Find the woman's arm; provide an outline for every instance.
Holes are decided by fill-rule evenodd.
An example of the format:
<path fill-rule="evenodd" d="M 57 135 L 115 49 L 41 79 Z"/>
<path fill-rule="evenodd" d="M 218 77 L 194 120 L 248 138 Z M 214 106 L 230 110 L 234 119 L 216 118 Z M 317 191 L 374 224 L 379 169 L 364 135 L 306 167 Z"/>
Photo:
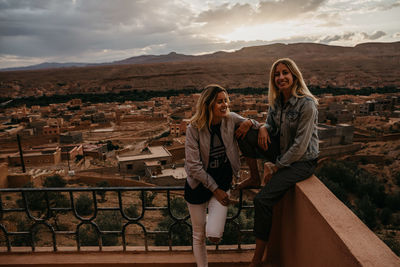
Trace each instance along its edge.
<path fill-rule="evenodd" d="M 200 150 L 199 132 L 196 128 L 191 125 L 189 125 L 186 132 L 185 151 L 185 169 L 188 176 L 199 181 L 207 188 L 212 192 L 213 192 L 219 187 L 215 181 L 206 171 L 203 166 L 203 163 L 201 159 Z"/>
<path fill-rule="evenodd" d="M 276 127 L 273 118 L 272 113 L 272 109 L 273 108 L 269 107 L 267 116 L 266 123 L 259 128 L 258 141 L 258 145 L 265 151 L 267 150 L 270 143 L 271 143 L 271 139 L 270 138 L 269 133 L 273 133 L 276 132 Z"/>
<path fill-rule="evenodd" d="M 295 138 L 293 143 L 286 153 L 283 154 L 276 162 L 277 167 L 280 168 L 287 166 L 294 162 L 298 160 L 303 156 L 306 151 L 311 139 L 314 130 L 316 125 L 316 120 L 318 113 L 318 111 L 314 101 L 310 100 L 307 100 L 301 109 L 300 114 L 299 122 Z"/>
<path fill-rule="evenodd" d="M 259 128 L 260 124 L 256 121 L 252 119 L 246 118 L 245 118 L 234 112 L 230 112 L 230 116 L 232 116 L 235 126 L 239 126 L 235 131 L 235 136 L 238 140 L 239 138 L 243 139 L 246 135 L 250 128 L 257 129 Z"/>

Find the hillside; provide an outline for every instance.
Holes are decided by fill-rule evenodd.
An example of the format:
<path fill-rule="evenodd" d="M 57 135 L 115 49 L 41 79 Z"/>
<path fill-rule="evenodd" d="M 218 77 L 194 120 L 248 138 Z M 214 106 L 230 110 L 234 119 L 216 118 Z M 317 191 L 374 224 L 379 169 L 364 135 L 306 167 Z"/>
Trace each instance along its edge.
<path fill-rule="evenodd" d="M 295 60 L 301 69 L 307 84 L 324 87 L 330 86 L 352 88 L 393 86 L 400 87 L 400 42 L 393 43 L 366 43 L 351 47 L 332 46 L 308 43 L 287 44 L 276 44 L 252 47 L 246 47 L 234 52 L 220 52 L 198 56 L 190 56 L 173 53 L 157 56 L 143 56 L 130 58 L 120 61 L 93 66 L 35 70 L 0 72 L 0 97 L 15 97 L 59 94 L 101 92 L 117 92 L 125 90 L 161 90 L 191 88 L 200 88 L 210 83 L 218 83 L 228 88 L 267 87 L 269 69 L 273 61 L 282 57 L 289 57 Z"/>

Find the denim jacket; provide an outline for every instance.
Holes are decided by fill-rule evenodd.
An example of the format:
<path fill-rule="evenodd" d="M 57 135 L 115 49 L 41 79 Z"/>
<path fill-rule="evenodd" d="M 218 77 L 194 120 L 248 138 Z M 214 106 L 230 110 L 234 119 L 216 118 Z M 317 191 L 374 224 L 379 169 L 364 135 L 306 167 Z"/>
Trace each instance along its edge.
<path fill-rule="evenodd" d="M 216 190 L 218 186 L 214 179 L 206 172 L 208 165 L 210 149 L 211 135 L 208 127 L 203 127 L 202 129 L 198 129 L 190 124 L 189 125 L 186 132 L 185 149 L 185 169 L 188 176 L 187 181 L 190 187 L 193 189 L 197 187 L 201 183 L 212 192 Z M 239 177 L 240 163 L 239 150 L 236 138 L 235 137 L 235 127 L 247 119 L 233 112 L 230 112 L 227 117 L 223 118 L 221 124 L 221 135 L 226 150 L 226 154 L 230 162 L 234 176 Z M 258 122 L 251 120 L 253 124 L 253 128 L 259 127 Z"/>
<path fill-rule="evenodd" d="M 265 125 L 271 135 L 279 135 L 280 139 L 280 155 L 275 163 L 278 168 L 288 167 L 292 163 L 298 161 L 304 161 L 316 159 L 319 153 L 318 135 L 317 128 L 318 112 L 316 104 L 311 98 L 307 96 L 300 98 L 293 96 L 282 107 L 282 103 L 278 97 L 272 107 L 269 107 L 268 116 Z"/>

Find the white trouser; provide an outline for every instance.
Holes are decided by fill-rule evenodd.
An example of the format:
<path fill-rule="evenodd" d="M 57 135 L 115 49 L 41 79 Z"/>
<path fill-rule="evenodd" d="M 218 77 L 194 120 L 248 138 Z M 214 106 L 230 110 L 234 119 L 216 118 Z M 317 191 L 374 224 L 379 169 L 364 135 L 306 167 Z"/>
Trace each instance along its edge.
<path fill-rule="evenodd" d="M 187 202 L 188 207 L 191 219 L 192 226 L 193 232 L 192 234 L 193 238 L 193 251 L 196 262 L 198 267 L 207 267 L 208 265 L 206 246 L 205 240 L 206 236 L 209 237 L 221 238 L 223 234 L 224 230 L 225 223 L 227 215 L 228 207 L 223 205 L 213 196 L 208 202 L 201 204 L 191 204 Z M 208 209 L 208 216 L 207 213 L 207 207 Z"/>

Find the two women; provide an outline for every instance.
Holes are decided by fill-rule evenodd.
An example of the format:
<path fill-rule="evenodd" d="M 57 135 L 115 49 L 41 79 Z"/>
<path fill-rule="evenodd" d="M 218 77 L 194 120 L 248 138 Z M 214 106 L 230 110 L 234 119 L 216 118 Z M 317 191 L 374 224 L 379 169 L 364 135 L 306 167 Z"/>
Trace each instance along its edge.
<path fill-rule="evenodd" d="M 252 176 L 238 185 L 238 189 L 260 184 L 260 179 L 256 159 L 263 158 L 269 161 L 265 166 L 264 173 L 267 182 L 254 199 L 255 212 L 254 231 L 256 238 L 256 249 L 250 266 L 261 266 L 271 228 L 273 207 L 294 184 L 311 176 L 316 168 L 318 153 L 317 118 L 317 100 L 308 89 L 298 68 L 292 60 L 285 58 L 277 61 L 271 67 L 268 98 L 270 104 L 266 123 L 260 127 L 256 122 L 245 119 L 234 113 L 229 113 L 228 106 L 229 102 L 226 91 L 219 86 L 206 87 L 199 100 L 196 114 L 187 130 L 185 150 L 186 154 L 186 169 L 188 176 L 185 188 L 185 199 L 187 200 L 193 228 L 193 245 L 194 253 L 198 266 L 207 266 L 205 243 L 205 235 L 213 242 L 218 242 L 223 232 L 229 200 L 229 188 L 232 178 L 232 174 L 237 175 L 240 166 L 239 153 L 234 135 L 236 135 L 242 154 L 246 157 Z M 208 205 L 208 219 L 206 224 L 206 209 Z M 240 124 L 235 134 L 235 127 Z"/>
<path fill-rule="evenodd" d="M 187 203 L 191 219 L 193 234 L 193 249 L 196 262 L 199 267 L 208 266 L 206 248 L 206 238 L 215 243 L 219 242 L 223 234 L 229 201 L 229 191 L 233 175 L 238 176 L 240 165 L 239 151 L 236 138 L 242 138 L 253 125 L 258 123 L 246 119 L 233 112 L 229 112 L 229 101 L 227 91 L 218 85 L 209 85 L 203 91 L 197 103 L 197 109 L 186 131 L 185 152 L 185 169 L 188 175 L 186 183 L 184 196 Z"/>

